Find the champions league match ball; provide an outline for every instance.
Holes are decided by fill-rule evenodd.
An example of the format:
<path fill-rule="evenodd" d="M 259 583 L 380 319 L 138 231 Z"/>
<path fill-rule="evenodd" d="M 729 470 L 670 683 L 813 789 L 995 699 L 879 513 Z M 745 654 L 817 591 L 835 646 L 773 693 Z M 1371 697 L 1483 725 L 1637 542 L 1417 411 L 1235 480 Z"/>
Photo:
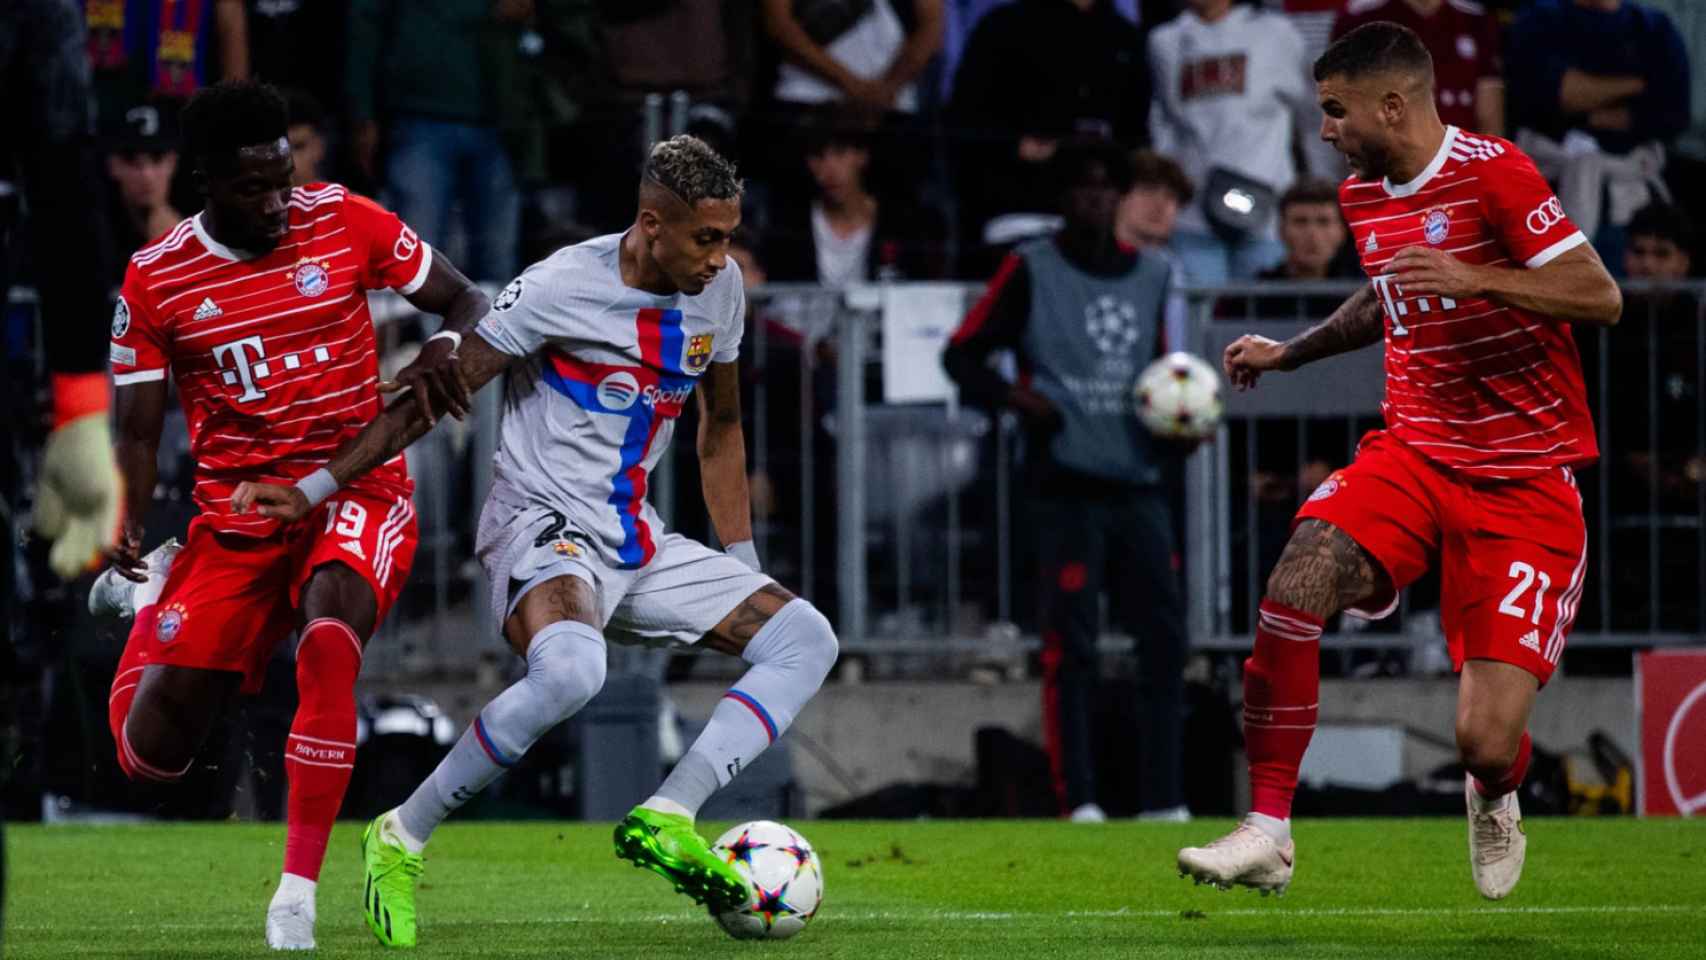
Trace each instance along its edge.
<path fill-rule="evenodd" d="M 824 887 L 820 860 L 806 839 L 787 826 L 771 821 L 754 821 L 735 826 L 716 839 L 712 851 L 722 857 L 748 880 L 752 888 L 752 896 L 745 908 L 716 915 L 717 923 L 735 939 L 788 939 L 803 930 L 816 913 L 822 901 Z"/>
<path fill-rule="evenodd" d="M 1220 376 L 1208 363 L 1196 356 L 1185 352 L 1173 352 L 1154 361 L 1141 373 L 1134 391 L 1139 416 L 1147 428 L 1156 436 L 1192 440 L 1206 439 L 1214 433 L 1219 424 L 1223 408 Z"/>

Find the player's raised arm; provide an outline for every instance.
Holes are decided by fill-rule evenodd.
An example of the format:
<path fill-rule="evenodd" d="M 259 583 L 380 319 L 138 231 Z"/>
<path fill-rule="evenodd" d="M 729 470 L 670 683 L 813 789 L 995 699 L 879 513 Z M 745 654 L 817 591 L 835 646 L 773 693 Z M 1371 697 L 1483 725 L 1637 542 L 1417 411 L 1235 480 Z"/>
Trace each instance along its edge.
<path fill-rule="evenodd" d="M 342 447 L 325 467 L 290 486 L 247 482 L 241 483 L 231 498 L 234 513 L 253 512 L 288 521 L 299 519 L 342 486 L 400 453 L 432 428 L 434 421 L 419 403 L 399 402 L 389 407 Z M 470 397 L 517 359 L 496 349 L 477 332 L 469 336 L 457 351 L 461 381 Z"/>
<path fill-rule="evenodd" d="M 1371 284 L 1358 290 L 1327 319 L 1284 342 L 1257 335 L 1245 335 L 1228 346 L 1224 354 L 1224 366 L 1229 379 L 1240 391 L 1253 387 L 1262 373 L 1270 370 L 1291 371 L 1313 361 L 1362 348 L 1380 342 L 1384 331 L 1381 305 Z"/>
<path fill-rule="evenodd" d="M 738 365 L 734 362 L 711 363 L 697 390 L 700 415 L 697 442 L 697 449 L 701 464 L 702 489 L 708 512 L 718 539 L 740 557 L 734 546 L 752 541 L 751 513 L 740 403 Z"/>

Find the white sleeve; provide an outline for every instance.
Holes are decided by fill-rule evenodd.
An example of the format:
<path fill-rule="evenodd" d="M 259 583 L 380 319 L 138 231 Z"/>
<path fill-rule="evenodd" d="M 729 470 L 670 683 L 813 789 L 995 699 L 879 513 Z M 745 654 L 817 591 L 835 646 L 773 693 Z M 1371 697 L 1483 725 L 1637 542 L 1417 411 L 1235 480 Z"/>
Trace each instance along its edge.
<path fill-rule="evenodd" d="M 475 328 L 480 336 L 502 352 L 517 357 L 527 357 L 538 351 L 561 328 L 552 308 L 556 298 L 550 295 L 540 263 L 510 282 L 494 299 L 491 309 Z"/>

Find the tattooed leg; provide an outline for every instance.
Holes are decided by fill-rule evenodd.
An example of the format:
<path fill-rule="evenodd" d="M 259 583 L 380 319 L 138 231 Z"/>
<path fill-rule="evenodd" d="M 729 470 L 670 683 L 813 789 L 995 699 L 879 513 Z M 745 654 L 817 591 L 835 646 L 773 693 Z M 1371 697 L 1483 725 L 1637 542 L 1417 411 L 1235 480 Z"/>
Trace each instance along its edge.
<path fill-rule="evenodd" d="M 1298 525 L 1268 581 L 1267 597 L 1292 609 L 1307 612 L 1323 620 L 1349 607 L 1390 591 L 1393 587 L 1386 573 L 1361 546 L 1339 528 L 1320 520 L 1308 519 Z"/>

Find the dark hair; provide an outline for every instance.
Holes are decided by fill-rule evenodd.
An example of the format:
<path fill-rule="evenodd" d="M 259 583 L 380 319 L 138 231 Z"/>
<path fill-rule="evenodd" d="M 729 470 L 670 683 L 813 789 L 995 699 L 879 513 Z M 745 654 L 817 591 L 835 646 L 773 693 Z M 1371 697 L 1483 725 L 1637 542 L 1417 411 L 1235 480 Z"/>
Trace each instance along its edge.
<path fill-rule="evenodd" d="M 289 114 L 285 100 L 275 88 L 264 83 L 249 81 L 224 81 L 197 91 L 183 109 L 180 119 L 185 154 L 193 166 L 209 173 L 226 174 L 234 171 L 237 151 L 243 148 L 272 143 L 287 136 Z"/>
<path fill-rule="evenodd" d="M 282 91 L 287 107 L 288 124 L 292 126 L 305 125 L 318 129 L 322 127 L 325 116 L 325 111 L 320 102 L 307 90 L 297 87 L 290 87 Z"/>
<path fill-rule="evenodd" d="M 1171 158 L 1151 150 L 1141 149 L 1132 153 L 1130 159 L 1131 187 L 1160 187 L 1172 192 L 1181 205 L 1188 204 L 1194 197 L 1195 187 L 1181 167 Z"/>
<path fill-rule="evenodd" d="M 1318 82 L 1333 76 L 1342 76 L 1355 80 L 1371 74 L 1394 71 L 1410 74 L 1431 88 L 1433 81 L 1433 64 L 1431 56 L 1418 35 L 1406 27 L 1386 21 L 1377 21 L 1354 29 L 1329 46 L 1313 64 L 1313 78 Z"/>
<path fill-rule="evenodd" d="M 733 164 L 700 139 L 686 134 L 681 134 L 659 142 L 652 147 L 644 166 L 644 178 L 662 186 L 691 207 L 702 200 L 739 200 L 745 188 Z"/>
<path fill-rule="evenodd" d="M 808 117 L 801 127 L 802 142 L 804 155 L 808 157 L 817 156 L 833 148 L 841 147 L 871 151 L 871 125 L 861 113 L 838 105 L 819 110 Z"/>
<path fill-rule="evenodd" d="M 1654 202 L 1638 210 L 1627 225 L 1626 234 L 1631 241 L 1638 236 L 1648 236 L 1670 241 L 1684 252 L 1693 254 L 1694 231 L 1690 220 L 1685 212 L 1678 207 L 1658 202 Z"/>
<path fill-rule="evenodd" d="M 1294 183 L 1280 198 L 1279 207 L 1282 216 L 1289 207 L 1299 204 L 1333 204 L 1337 210 L 1338 196 L 1338 188 L 1330 182 L 1319 178 L 1305 178 Z"/>
<path fill-rule="evenodd" d="M 1117 190 L 1123 194 L 1132 185 L 1132 163 L 1126 150 L 1110 139 L 1091 137 L 1077 137 L 1065 140 L 1058 147 L 1049 162 L 1051 180 L 1059 191 L 1066 191 L 1080 184 L 1094 165 L 1101 165 Z"/>

